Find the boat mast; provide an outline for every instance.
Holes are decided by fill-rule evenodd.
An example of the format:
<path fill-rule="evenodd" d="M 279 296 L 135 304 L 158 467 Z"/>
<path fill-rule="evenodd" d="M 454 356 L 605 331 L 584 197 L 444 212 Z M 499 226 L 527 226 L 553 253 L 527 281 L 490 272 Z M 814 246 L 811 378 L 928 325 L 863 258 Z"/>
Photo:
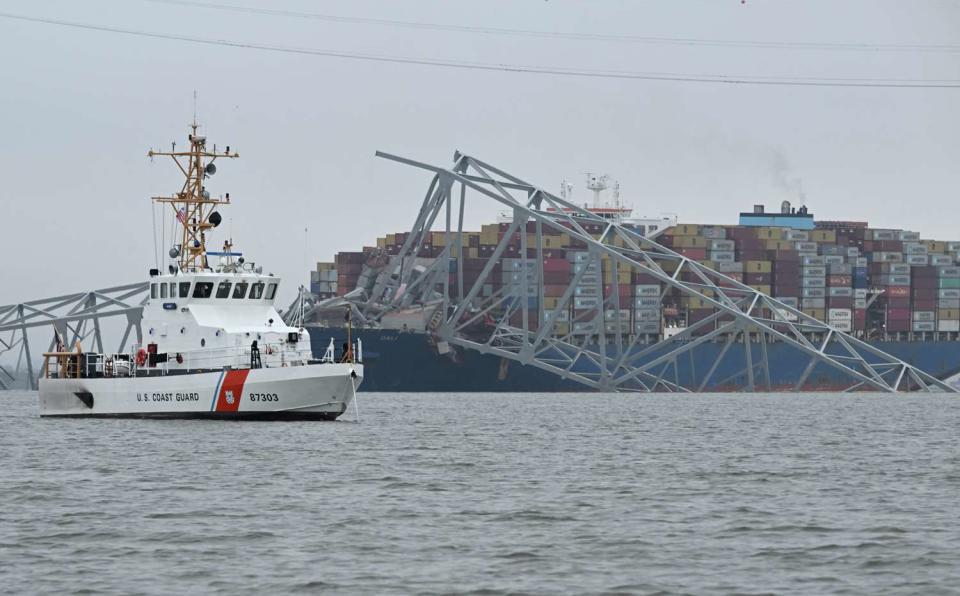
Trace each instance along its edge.
<path fill-rule="evenodd" d="M 151 197 L 155 202 L 171 204 L 176 218 L 182 229 L 181 243 L 170 251 L 171 258 L 177 258 L 180 271 L 199 271 L 207 268 L 205 236 L 207 230 L 218 226 L 223 218 L 213 209 L 218 205 L 230 203 L 229 192 L 223 198 L 213 199 L 204 186 L 204 180 L 216 172 L 215 162 L 218 157 L 231 158 L 239 157 L 237 152 L 231 153 L 229 145 L 223 152 L 218 152 L 215 144 L 212 150 L 207 149 L 205 136 L 197 135 L 198 124 L 194 121 L 191 125 L 192 132 L 188 137 L 191 146 L 188 151 L 176 151 L 176 144 L 172 143 L 170 152 L 149 150 L 148 156 L 170 156 L 176 164 L 185 177 L 183 188 L 172 197 Z"/>

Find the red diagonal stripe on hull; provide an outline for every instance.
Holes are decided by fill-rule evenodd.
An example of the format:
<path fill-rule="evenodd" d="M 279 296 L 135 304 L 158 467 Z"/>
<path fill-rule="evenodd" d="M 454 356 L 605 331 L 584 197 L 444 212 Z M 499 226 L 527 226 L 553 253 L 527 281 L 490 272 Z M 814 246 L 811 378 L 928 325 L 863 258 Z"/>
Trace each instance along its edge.
<path fill-rule="evenodd" d="M 243 388 L 250 369 L 245 370 L 232 370 L 227 372 L 225 376 L 217 399 L 216 408 L 216 412 L 237 412 L 243 397 Z M 228 391 L 232 396 L 232 404 L 228 398 Z"/>

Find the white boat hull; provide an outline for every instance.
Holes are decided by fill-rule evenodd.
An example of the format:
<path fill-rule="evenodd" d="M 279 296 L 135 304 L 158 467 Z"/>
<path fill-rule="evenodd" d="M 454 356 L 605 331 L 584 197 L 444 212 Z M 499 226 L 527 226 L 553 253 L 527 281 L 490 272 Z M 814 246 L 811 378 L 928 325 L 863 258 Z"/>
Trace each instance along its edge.
<path fill-rule="evenodd" d="M 234 370 L 149 377 L 83 378 L 74 379 L 42 378 L 39 384 L 40 416 L 166 418 L 275 419 L 335 419 L 346 410 L 363 378 L 363 364 L 316 364 L 303 366 Z"/>

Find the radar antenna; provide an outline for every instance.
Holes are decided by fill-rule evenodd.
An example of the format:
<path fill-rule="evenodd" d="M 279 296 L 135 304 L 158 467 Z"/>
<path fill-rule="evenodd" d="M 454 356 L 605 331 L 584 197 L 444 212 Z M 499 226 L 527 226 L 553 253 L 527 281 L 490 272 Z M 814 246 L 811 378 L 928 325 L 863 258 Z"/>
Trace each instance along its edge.
<path fill-rule="evenodd" d="M 192 132 L 188 137 L 190 148 L 186 151 L 176 151 L 175 145 L 171 145 L 171 152 L 150 150 L 147 154 L 151 159 L 155 156 L 170 156 L 186 179 L 180 191 L 169 197 L 152 197 L 154 202 L 171 204 L 177 221 L 182 228 L 181 245 L 170 250 L 171 258 L 177 258 L 180 271 L 196 271 L 207 269 L 206 231 L 219 225 L 223 218 L 213 209 L 218 205 L 231 203 L 229 193 L 223 198 L 212 198 L 204 183 L 205 179 L 215 174 L 218 169 L 213 164 L 217 158 L 239 158 L 238 152 L 231 152 L 228 145 L 225 151 L 217 152 L 215 145 L 212 151 L 207 149 L 206 138 L 197 134 L 198 124 L 194 121 L 191 125 Z"/>

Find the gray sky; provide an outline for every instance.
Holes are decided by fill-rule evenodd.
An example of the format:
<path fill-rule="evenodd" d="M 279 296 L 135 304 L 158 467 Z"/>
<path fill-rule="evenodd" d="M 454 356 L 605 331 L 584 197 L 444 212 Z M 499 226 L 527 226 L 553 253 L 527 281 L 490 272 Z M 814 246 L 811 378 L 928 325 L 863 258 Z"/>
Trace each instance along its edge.
<path fill-rule="evenodd" d="M 449 69 L 276 53 L 88 31 L 0 18 L 0 132 L 3 278 L 0 304 L 142 280 L 155 259 L 149 196 L 174 192 L 181 182 L 171 162 L 147 160 L 146 149 L 183 145 L 193 110 L 193 90 L 199 93 L 199 117 L 210 140 L 239 150 L 241 159 L 223 165 L 207 187 L 215 194 L 230 192 L 235 204 L 223 212 L 239 249 L 286 280 L 284 302 L 304 280 L 304 226 L 308 227 L 307 266 L 340 250 L 358 249 L 382 234 L 409 229 L 428 181 L 425 174 L 373 157 L 377 149 L 444 164 L 458 148 L 554 191 L 564 177 L 578 185 L 575 197 L 586 199 L 582 172 L 607 172 L 621 182 L 624 199 L 643 213 L 677 212 L 684 222 L 732 224 L 754 201 L 774 205 L 801 189 L 817 218 L 867 220 L 875 227 L 905 227 L 939 239 L 960 239 L 956 213 L 960 146 L 959 89 L 838 88 L 735 85 L 583 78 Z M 163 33 L 310 48 L 466 61 L 612 70 L 820 78 L 960 79 L 960 52 L 852 51 L 658 44 L 463 33 L 249 14 L 130 0 L 5 0 L 1 12 Z M 526 0 L 467 2 L 359 0 L 326 2 L 209 0 L 334 15 L 491 27 L 655 37 L 868 44 L 960 44 L 960 3 L 934 0 L 746 0 L 623 1 Z M 490 203 L 468 214 L 474 227 L 493 220 L 496 209 Z"/>

